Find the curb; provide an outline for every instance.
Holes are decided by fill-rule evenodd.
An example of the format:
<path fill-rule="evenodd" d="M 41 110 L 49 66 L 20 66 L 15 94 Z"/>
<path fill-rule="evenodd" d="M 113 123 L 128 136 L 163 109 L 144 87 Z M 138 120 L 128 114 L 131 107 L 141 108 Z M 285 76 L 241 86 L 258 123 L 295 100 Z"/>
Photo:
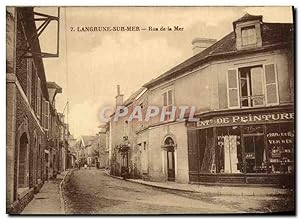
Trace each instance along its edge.
<path fill-rule="evenodd" d="M 161 189 L 174 190 L 184 192 L 201 193 L 214 194 L 228 196 L 273 196 L 284 195 L 288 195 L 289 193 L 290 192 L 280 193 L 268 193 L 262 194 L 258 193 L 258 194 L 253 192 L 249 193 L 243 193 L 245 192 L 237 193 L 228 193 L 212 192 L 198 191 L 186 189 L 182 189 L 169 187 L 164 186 L 154 185 L 148 183 L 136 181 L 131 179 L 126 179 L 126 181 L 129 181 L 133 183 L 139 184 L 156 188 Z M 110 177 L 122 180 L 124 180 L 120 177 L 109 174 L 107 171 L 104 171 L 106 175 L 110 176 Z"/>
<path fill-rule="evenodd" d="M 109 174 L 109 172 L 105 171 L 104 172 L 106 175 L 111 177 L 117 179 L 123 180 L 123 178 L 121 177 Z M 128 180 L 128 179 L 127 178 L 127 180 Z"/>
<path fill-rule="evenodd" d="M 62 180 L 59 185 L 59 192 L 60 200 L 61 206 L 60 204 L 62 214 L 65 214 L 65 208 L 63 194 L 62 186 L 64 183 L 66 176 L 72 173 L 73 170 L 68 170 L 64 176 Z"/>

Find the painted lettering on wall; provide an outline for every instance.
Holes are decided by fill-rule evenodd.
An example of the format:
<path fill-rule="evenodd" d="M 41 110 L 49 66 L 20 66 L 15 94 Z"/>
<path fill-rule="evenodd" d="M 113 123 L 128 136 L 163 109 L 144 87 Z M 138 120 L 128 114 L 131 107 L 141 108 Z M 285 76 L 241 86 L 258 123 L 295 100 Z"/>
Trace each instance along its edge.
<path fill-rule="evenodd" d="M 220 125 L 233 124 L 255 123 L 262 122 L 262 123 L 266 122 L 279 121 L 290 121 L 294 120 L 294 114 L 293 112 L 285 113 L 272 113 L 258 114 L 238 115 L 229 116 L 221 117 L 217 117 L 210 119 L 206 120 L 202 120 L 200 119 L 197 123 L 197 127 L 216 126 Z"/>

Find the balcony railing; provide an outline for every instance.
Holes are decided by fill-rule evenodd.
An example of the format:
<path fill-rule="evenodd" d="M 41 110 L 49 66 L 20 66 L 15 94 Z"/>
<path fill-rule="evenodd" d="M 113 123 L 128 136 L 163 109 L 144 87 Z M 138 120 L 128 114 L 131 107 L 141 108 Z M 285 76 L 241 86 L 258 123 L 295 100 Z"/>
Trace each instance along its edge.
<path fill-rule="evenodd" d="M 242 108 L 245 107 L 252 107 L 261 106 L 265 106 L 265 96 L 263 95 L 255 95 L 253 96 L 244 96 L 240 97 L 240 104 Z"/>

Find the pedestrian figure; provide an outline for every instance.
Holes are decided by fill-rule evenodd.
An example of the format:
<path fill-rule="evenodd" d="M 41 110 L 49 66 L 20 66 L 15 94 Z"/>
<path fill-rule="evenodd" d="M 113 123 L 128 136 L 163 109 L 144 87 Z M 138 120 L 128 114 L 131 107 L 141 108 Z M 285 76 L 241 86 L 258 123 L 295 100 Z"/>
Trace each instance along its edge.
<path fill-rule="evenodd" d="M 121 175 L 124 180 L 126 180 L 127 179 L 129 175 L 129 171 L 127 167 L 123 166 L 121 168 Z"/>

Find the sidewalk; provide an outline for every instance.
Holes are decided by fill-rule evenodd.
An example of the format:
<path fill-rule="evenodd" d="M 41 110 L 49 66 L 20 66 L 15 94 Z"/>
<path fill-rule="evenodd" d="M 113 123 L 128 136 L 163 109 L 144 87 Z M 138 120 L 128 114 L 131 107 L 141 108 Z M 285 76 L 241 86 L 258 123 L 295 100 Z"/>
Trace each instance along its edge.
<path fill-rule="evenodd" d="M 43 214 L 65 214 L 64 211 L 64 205 L 61 192 L 61 184 L 64 180 L 65 177 L 69 171 L 69 170 L 57 175 L 57 179 L 55 180 L 49 180 L 49 181 L 44 183 L 44 184 L 40 190 L 39 193 L 35 194 L 34 198 L 33 199 L 25 208 L 21 214 L 22 215 Z"/>
<path fill-rule="evenodd" d="M 172 182 L 156 182 L 146 181 L 139 179 L 126 179 L 128 181 L 145 185 L 158 188 L 165 189 L 176 190 L 188 192 L 202 193 L 219 195 L 251 196 L 257 196 L 286 195 L 290 193 L 288 189 L 277 188 L 273 187 L 257 186 L 231 186 L 209 185 L 201 185 L 187 184 Z M 121 177 L 110 175 L 107 170 L 105 173 L 110 176 L 115 178 L 122 179 Z"/>

